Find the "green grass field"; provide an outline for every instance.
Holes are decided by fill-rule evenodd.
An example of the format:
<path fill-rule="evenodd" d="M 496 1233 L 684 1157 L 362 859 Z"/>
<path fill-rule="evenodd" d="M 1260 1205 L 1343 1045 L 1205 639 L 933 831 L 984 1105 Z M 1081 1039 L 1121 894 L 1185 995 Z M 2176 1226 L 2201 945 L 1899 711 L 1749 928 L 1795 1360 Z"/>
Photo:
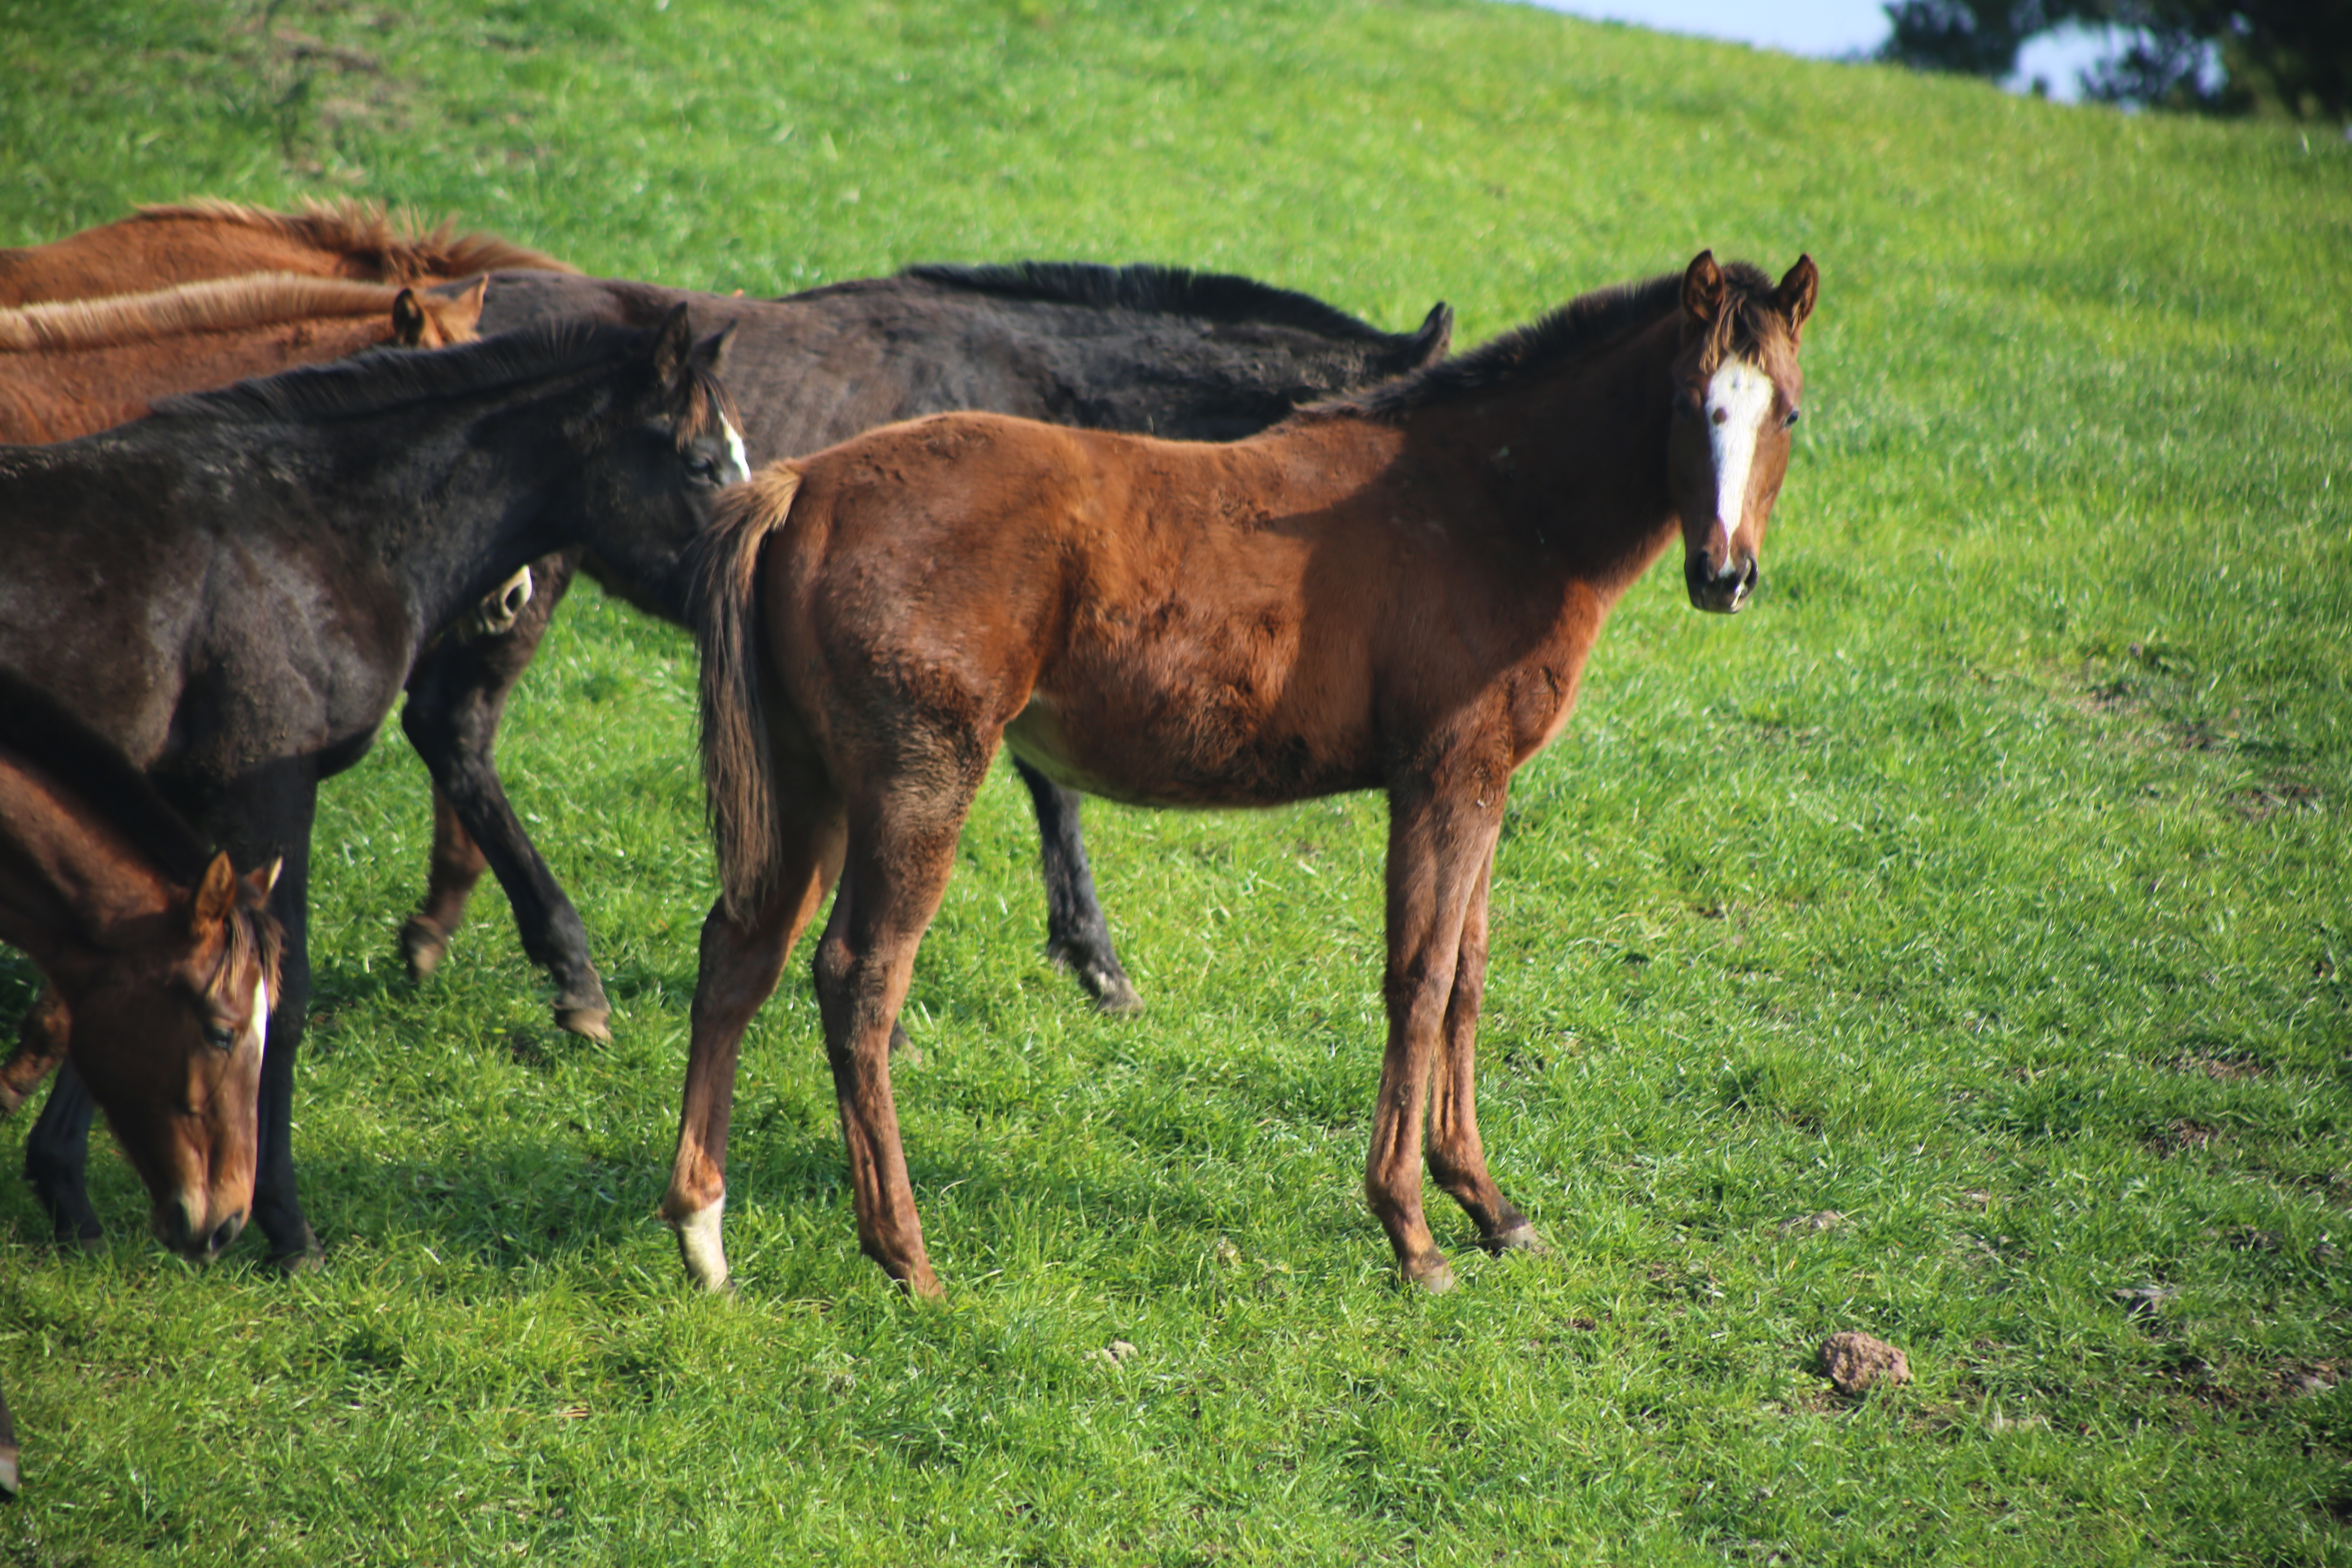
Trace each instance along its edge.
<path fill-rule="evenodd" d="M 1696 616 L 1669 568 L 1623 604 L 1564 738 L 1519 776 L 1500 858 L 1481 1094 L 1495 1172 L 1557 1251 L 1487 1261 L 1442 1197 L 1431 1212 L 1465 1283 L 1443 1300 L 1402 1290 L 1359 1190 L 1379 1056 L 1381 802 L 1360 796 L 1253 816 L 1090 813 L 1097 877 L 1147 1016 L 1100 1020 L 1044 961 L 1033 830 L 1008 773 L 991 779 L 916 974 L 900 1113 L 945 1308 L 910 1306 L 858 1255 L 803 952 L 747 1044 L 730 1170 L 731 1299 L 691 1295 L 653 1206 L 667 1173 L 710 856 L 700 827 L 688 641 L 583 590 L 517 699 L 501 752 L 516 799 L 584 911 L 619 1014 L 611 1048 L 558 1035 L 493 889 L 428 988 L 402 979 L 392 936 L 422 887 L 425 775 L 395 734 L 327 791 L 316 856 L 318 995 L 297 1115 L 305 1194 L 329 1267 L 286 1282 L 248 1245 L 197 1275 L 142 1240 L 144 1195 L 110 1151 L 93 1161 L 111 1250 L 60 1257 L 20 1185 L 0 1182 L 0 1375 L 26 1440 L 26 1496 L 0 1516 L 0 1555 L 22 1563 L 2352 1563 L 2352 149 L 2332 135 L 2062 108 L 1883 68 L 1823 65 L 1488 5 L 885 2 L 0 0 L 0 244 L 48 239 L 152 200 L 367 195 L 458 216 L 603 273 L 770 294 L 929 259 L 1150 259 L 1254 273 L 1402 329 L 1443 297 L 1469 343 L 1585 289 L 1719 254 L 1822 267 L 1804 423 L 1750 613 Z M 1829 1391 L 1814 1348 L 1848 1327 L 1904 1347 L 1915 1382 L 1850 1404 Z M 0 1026 L 30 1001 L 30 970 L 0 959 Z"/>

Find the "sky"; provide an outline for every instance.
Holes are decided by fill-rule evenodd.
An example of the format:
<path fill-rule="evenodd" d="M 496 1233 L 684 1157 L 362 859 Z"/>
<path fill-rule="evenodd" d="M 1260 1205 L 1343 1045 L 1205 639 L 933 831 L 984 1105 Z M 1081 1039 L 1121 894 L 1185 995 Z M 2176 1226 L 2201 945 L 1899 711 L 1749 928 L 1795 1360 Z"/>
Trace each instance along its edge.
<path fill-rule="evenodd" d="M 1534 0 L 1546 7 L 1591 18 L 1627 22 L 1652 28 L 1738 41 L 1805 56 L 1832 58 L 1873 52 L 1888 36 L 1888 23 L 1879 0 L 1783 0 L 1780 5 L 1759 5 L 1753 0 Z M 2022 53 L 2016 87 L 2021 89 L 2037 75 L 2047 80 L 2053 97 L 2070 101 L 2076 97 L 2076 73 L 2107 52 L 2103 35 L 2072 29 L 2032 40 Z"/>

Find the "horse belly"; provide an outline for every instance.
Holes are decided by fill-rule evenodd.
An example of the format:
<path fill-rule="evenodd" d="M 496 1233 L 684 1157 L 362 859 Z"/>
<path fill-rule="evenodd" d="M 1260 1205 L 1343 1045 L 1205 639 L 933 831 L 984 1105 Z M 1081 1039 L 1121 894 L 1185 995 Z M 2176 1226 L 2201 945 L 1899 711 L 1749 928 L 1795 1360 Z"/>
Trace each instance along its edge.
<path fill-rule="evenodd" d="M 1124 804 L 1160 807 L 1266 806 L 1377 785 L 1368 746 L 1356 745 L 1349 735 L 1314 735 L 1294 724 L 1260 722 L 1213 698 L 1195 703 L 1139 703 L 1118 714 L 1097 708 L 1068 710 L 1041 692 L 1004 731 L 1006 742 L 1018 757 L 1064 785 Z"/>

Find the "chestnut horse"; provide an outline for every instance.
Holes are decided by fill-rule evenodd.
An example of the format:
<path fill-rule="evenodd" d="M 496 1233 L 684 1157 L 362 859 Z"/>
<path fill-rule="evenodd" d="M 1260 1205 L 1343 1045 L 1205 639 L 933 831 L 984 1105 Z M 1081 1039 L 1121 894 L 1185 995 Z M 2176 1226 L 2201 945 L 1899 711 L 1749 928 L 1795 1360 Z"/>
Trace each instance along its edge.
<path fill-rule="evenodd" d="M 403 285 L 458 279 L 501 268 L 574 270 L 546 255 L 485 234 L 455 235 L 449 219 L 422 233 L 414 221 L 396 225 L 381 203 L 346 199 L 331 204 L 308 203 L 300 215 L 287 215 L 207 198 L 182 204 L 142 206 L 130 217 L 40 246 L 0 249 L 0 307 L 149 291 L 182 283 L 269 271 Z"/>
<path fill-rule="evenodd" d="M 70 1013 L 76 1064 L 151 1194 L 155 1235 L 179 1254 L 207 1261 L 237 1236 L 251 1205 L 256 1174 L 257 1105 L 266 1022 L 278 982 L 279 931 L 264 909 L 277 867 L 237 878 L 226 854 L 210 856 L 141 774 L 39 691 L 0 671 L 0 939 L 26 952 L 47 981 L 50 1005 Z M 17 1449 L 5 1403 L 0 1403 L 0 1491 L 18 1489 Z"/>
<path fill-rule="evenodd" d="M 483 330 L 588 319 L 646 326 L 683 302 L 702 321 L 734 331 L 728 385 L 740 406 L 748 458 L 755 463 L 815 450 L 879 425 L 929 413 L 972 409 L 1186 439 L 1227 440 L 1257 432 L 1304 404 L 1365 386 L 1440 358 L 1450 341 L 1451 312 L 1440 304 L 1413 333 L 1387 334 L 1311 297 L 1243 278 L 1158 267 L 1028 262 L 980 268 L 926 266 L 772 300 L 727 298 L 620 280 L 516 272 L 491 279 Z M 553 557 L 532 564 L 538 596 L 506 637 L 446 642 L 425 656 L 412 679 L 402 725 L 435 778 L 435 833 L 426 900 L 401 930 L 401 945 L 415 979 L 434 973 L 486 864 L 503 884 L 525 951 L 554 981 L 559 1026 L 608 1039 L 609 1005 L 588 950 L 586 928 L 506 798 L 491 751 L 501 712 L 581 562 Z M 1142 1005 L 1117 955 L 1084 848 L 1078 795 L 1022 766 L 1040 829 L 1049 956 L 1072 973 L 1108 1012 Z M 604 560 L 585 563 L 591 575 L 639 608 L 683 623 L 686 601 Z"/>
<path fill-rule="evenodd" d="M 0 442 L 22 444 L 66 440 L 145 416 L 156 400 L 384 345 L 435 348 L 476 338 L 487 279 L 457 297 L 421 295 L 404 286 L 352 282 L 288 274 L 262 274 L 177 286 L 156 291 L 0 310 Z"/>
<path fill-rule="evenodd" d="M 1747 602 L 1801 396 L 1798 337 L 1817 297 L 1814 264 L 1801 258 L 1780 281 L 1702 252 L 1682 274 L 1596 292 L 1475 351 L 1300 414 L 1234 446 L 1174 443 L 966 413 L 897 425 L 759 474 L 721 499 L 698 581 L 705 773 L 724 891 L 704 925 L 679 1144 L 662 1207 L 698 1281 L 723 1284 L 724 1157 L 739 1039 L 830 887 L 840 884 L 814 972 L 847 1147 L 860 1247 L 910 1292 L 937 1296 L 900 1146 L 887 1049 L 918 946 L 945 888 L 961 825 L 1000 742 L 1062 783 L 1136 804 L 1266 806 L 1348 790 L 1384 789 L 1391 804 L 1387 883 L 1386 1044 L 1365 1188 L 1407 1281 L 1443 1290 L 1453 1279 L 1422 1212 L 1424 1107 L 1427 1168 L 1495 1250 L 1538 1246 L 1537 1231 L 1490 1178 L 1475 1119 L 1474 1035 L 1486 974 L 1489 879 L 1510 776 L 1560 730 L 1609 606 L 1678 534 L 1691 603 L 1727 613 Z"/>

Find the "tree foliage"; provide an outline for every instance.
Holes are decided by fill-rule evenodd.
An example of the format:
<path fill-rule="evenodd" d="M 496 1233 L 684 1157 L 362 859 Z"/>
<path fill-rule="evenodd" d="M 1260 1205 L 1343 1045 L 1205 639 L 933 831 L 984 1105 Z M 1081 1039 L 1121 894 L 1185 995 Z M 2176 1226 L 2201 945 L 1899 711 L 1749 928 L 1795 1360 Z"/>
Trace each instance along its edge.
<path fill-rule="evenodd" d="M 2352 6 L 2331 0 L 1890 0 L 1884 7 L 1893 29 L 1880 57 L 1920 68 L 1953 71 L 1998 79 L 2013 73 L 2021 46 L 2037 35 L 2071 23 L 2130 30 L 2124 51 L 2083 74 L 2084 93 L 2104 101 L 2221 114 L 2266 114 L 2305 119 L 2352 120 Z"/>

